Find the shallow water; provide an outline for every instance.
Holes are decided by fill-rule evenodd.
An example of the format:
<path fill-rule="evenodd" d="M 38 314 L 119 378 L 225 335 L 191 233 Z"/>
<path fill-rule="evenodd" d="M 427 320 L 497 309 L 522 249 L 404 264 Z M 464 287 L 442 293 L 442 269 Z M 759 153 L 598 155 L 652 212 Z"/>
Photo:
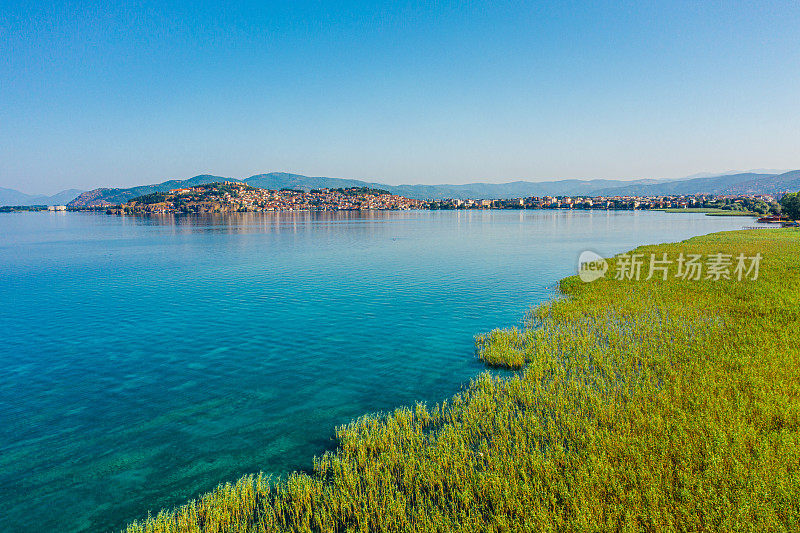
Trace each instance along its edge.
<path fill-rule="evenodd" d="M 118 529 L 149 511 L 179 504 L 222 483 L 256 471 L 278 474 L 310 467 L 312 457 L 333 446 L 333 428 L 358 416 L 420 401 L 435 402 L 451 395 L 483 369 L 474 356 L 473 335 L 493 328 L 520 324 L 526 309 L 553 296 L 557 280 L 574 273 L 579 252 L 589 249 L 606 256 L 646 243 L 666 242 L 752 224 L 751 218 L 640 212 L 497 211 L 419 212 L 266 213 L 192 217 L 127 218 L 85 213 L 0 213 L 0 502 L 0 531 L 98 531 Z"/>

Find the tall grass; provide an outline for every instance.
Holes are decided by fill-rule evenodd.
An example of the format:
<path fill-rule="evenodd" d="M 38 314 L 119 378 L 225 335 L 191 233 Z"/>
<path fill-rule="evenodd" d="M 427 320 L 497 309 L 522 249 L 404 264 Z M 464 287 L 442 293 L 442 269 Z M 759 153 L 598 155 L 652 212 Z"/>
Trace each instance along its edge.
<path fill-rule="evenodd" d="M 274 484 L 260 476 L 247 476 L 172 511 L 165 511 L 128 526 L 127 532 L 406 531 L 645 531 L 800 530 L 800 232 L 778 230 L 770 232 L 729 232 L 691 239 L 682 243 L 639 248 L 640 253 L 761 253 L 764 257 L 758 281 L 619 281 L 607 278 L 585 285 L 574 277 L 561 281 L 566 298 L 535 309 L 525 330 L 497 330 L 478 339 L 480 352 L 489 364 L 524 368 L 511 379 L 482 374 L 458 395 L 438 405 L 403 407 L 386 416 L 365 416 L 337 430 L 338 449 L 316 459 L 312 474 L 294 474 Z"/>

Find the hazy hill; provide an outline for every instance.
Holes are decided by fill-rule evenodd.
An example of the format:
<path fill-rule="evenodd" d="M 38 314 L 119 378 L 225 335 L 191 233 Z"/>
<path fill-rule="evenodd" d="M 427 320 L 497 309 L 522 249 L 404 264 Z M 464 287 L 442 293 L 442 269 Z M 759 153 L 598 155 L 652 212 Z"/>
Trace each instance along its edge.
<path fill-rule="evenodd" d="M 705 172 L 693 174 L 679 179 L 684 180 L 698 178 L 704 178 L 725 176 L 730 175 L 751 173 L 758 174 L 779 175 L 790 171 L 792 169 L 771 169 L 759 168 L 761 169 L 738 170 L 734 170 L 723 172 Z"/>
<path fill-rule="evenodd" d="M 129 188 L 102 188 L 89 191 L 83 193 L 68 204 L 71 207 L 87 207 L 122 204 L 133 198 L 157 192 L 164 192 L 178 188 L 189 187 L 222 181 L 239 181 L 218 176 L 208 175 L 200 175 L 184 180 L 172 180 L 157 184 L 140 186 Z"/>
<path fill-rule="evenodd" d="M 709 194 L 771 194 L 787 190 L 800 190 L 800 171 L 793 171 L 781 174 L 775 174 L 750 172 L 671 181 L 646 179 L 632 181 L 612 180 L 581 180 L 573 179 L 539 182 L 518 181 L 506 183 L 475 183 L 459 185 L 392 185 L 348 179 L 320 177 L 309 177 L 295 174 L 275 173 L 253 176 L 243 181 L 253 186 L 274 189 L 285 187 L 301 189 L 364 186 L 386 189 L 395 194 L 418 199 L 465 198 L 511 198 L 533 196 L 577 196 L 672 195 Z"/>
<path fill-rule="evenodd" d="M 311 177 L 289 173 L 277 172 L 255 175 L 242 180 L 249 185 L 254 187 L 277 190 L 283 188 L 303 189 L 306 190 L 324 188 L 372 187 L 375 188 L 385 188 L 389 186 L 377 183 L 371 183 L 359 180 L 323 177 Z"/>
<path fill-rule="evenodd" d="M 506 183 L 475 183 L 459 185 L 391 185 L 352 179 L 307 176 L 278 172 L 255 175 L 243 180 L 210 175 L 202 175 L 184 180 L 172 180 L 157 184 L 126 188 L 103 188 L 85 192 L 68 205 L 76 207 L 85 207 L 123 203 L 138 196 L 180 188 L 222 181 L 241 181 L 255 187 L 270 189 L 290 188 L 307 190 L 320 188 L 368 187 L 384 189 L 396 194 L 415 199 L 468 198 L 510 198 L 534 196 L 622 196 L 629 195 L 648 196 L 705 194 L 771 194 L 787 190 L 800 190 L 800 171 L 792 171 L 783 174 L 745 173 L 669 181 L 645 179 L 632 181 L 612 180 L 580 180 L 574 179 L 540 182 L 517 181 Z"/>
<path fill-rule="evenodd" d="M 800 171 L 796 170 L 777 175 L 771 174 L 745 173 L 658 183 L 647 185 L 629 185 L 599 191 L 599 195 L 606 196 L 623 196 L 627 195 L 650 196 L 673 195 L 708 194 L 772 194 L 788 190 L 800 190 Z"/>
<path fill-rule="evenodd" d="M 619 195 L 674 195 L 707 193 L 714 194 L 721 190 L 741 182 L 762 178 L 772 178 L 772 175 L 764 174 L 744 173 L 738 174 L 707 177 L 645 185 L 629 185 L 603 190 L 602 195 L 610 196 Z"/>
<path fill-rule="evenodd" d="M 726 189 L 728 194 L 750 194 L 765 190 L 772 189 L 776 192 L 783 191 L 787 191 L 791 192 L 800 191 L 800 170 L 795 170 L 775 176 L 765 178 L 757 177 L 730 186 Z"/>
<path fill-rule="evenodd" d="M 384 189 L 396 194 L 416 199 L 469 198 L 506 198 L 530 196 L 593 194 L 597 190 L 631 184 L 647 184 L 660 183 L 655 180 L 622 181 L 618 180 L 566 180 L 542 182 L 519 181 L 507 183 L 475 183 L 460 185 L 393 185 L 349 179 L 322 177 L 309 177 L 295 174 L 281 173 L 269 173 L 250 177 L 242 181 L 252 186 L 271 189 L 278 189 L 288 187 L 307 190 L 312 188 L 369 187 Z"/>
<path fill-rule="evenodd" d="M 656 180 L 638 180 L 631 182 L 616 180 L 585 180 L 569 179 L 565 180 L 540 182 L 517 181 L 506 183 L 473 183 L 461 185 L 414 185 L 382 186 L 394 193 L 413 198 L 427 199 L 458 198 L 508 198 L 538 196 L 577 195 L 595 195 L 598 190 L 630 184 L 647 184 L 656 183 Z"/>
<path fill-rule="evenodd" d="M 51 196 L 43 195 L 30 195 L 16 190 L 5 188 L 0 188 L 0 205 L 64 205 L 74 199 L 84 191 L 76 189 L 68 189 Z"/>

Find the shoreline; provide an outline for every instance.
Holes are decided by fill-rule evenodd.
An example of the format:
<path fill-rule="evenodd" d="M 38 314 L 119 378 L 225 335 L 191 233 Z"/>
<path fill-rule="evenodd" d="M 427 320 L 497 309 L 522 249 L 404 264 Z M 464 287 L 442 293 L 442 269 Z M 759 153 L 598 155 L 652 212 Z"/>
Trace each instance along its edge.
<path fill-rule="evenodd" d="M 535 308 L 531 317 L 538 327 L 511 334 L 500 331 L 489 344 L 500 354 L 525 359 L 521 377 L 494 378 L 485 373 L 473 379 L 468 389 L 433 407 L 402 407 L 385 416 L 367 415 L 337 430 L 338 449 L 315 459 L 313 475 L 293 473 L 275 487 L 259 475 L 244 476 L 235 484 L 222 486 L 183 507 L 128 526 L 127 531 L 174 531 L 211 520 L 230 532 L 256 523 L 279 530 L 299 528 L 325 529 L 360 524 L 377 529 L 388 520 L 407 530 L 405 519 L 424 509 L 419 519 L 484 527 L 515 515 L 514 527 L 579 526 L 587 517 L 567 509 L 587 509 L 587 503 L 565 500 L 562 513 L 546 512 L 545 502 L 529 491 L 530 482 L 508 483 L 522 472 L 549 487 L 548 465 L 563 464 L 565 480 L 585 488 L 587 479 L 612 481 L 620 471 L 632 475 L 661 471 L 645 463 L 628 464 L 613 427 L 635 423 L 645 428 L 644 437 L 656 436 L 651 416 L 636 416 L 637 410 L 617 403 L 621 392 L 644 403 L 682 391 L 663 385 L 668 374 L 679 381 L 691 378 L 699 364 L 685 358 L 690 348 L 705 354 L 700 363 L 711 365 L 720 352 L 737 359 L 723 339 L 712 351 L 697 342 L 696 336 L 709 340 L 725 330 L 726 323 L 707 319 L 704 312 L 713 311 L 724 318 L 740 308 L 758 285 L 713 285 L 713 281 L 663 283 L 605 280 L 582 285 L 574 275 L 559 282 L 566 297 Z M 701 511 L 712 512 L 697 500 L 677 506 L 684 514 L 668 510 L 681 503 L 657 498 L 648 505 L 624 491 L 601 503 L 591 490 L 583 495 L 601 509 L 588 516 L 595 526 L 619 524 L 625 519 L 611 502 L 628 502 L 623 509 L 652 524 L 682 523 L 702 527 Z M 763 247 L 766 257 L 786 265 L 788 249 L 800 247 L 795 232 L 732 231 L 705 235 L 677 243 L 638 247 L 635 251 L 674 252 L 681 247 L 701 250 Z M 590 412 L 603 412 L 618 423 L 601 428 L 594 445 L 556 420 L 595 424 L 597 419 L 584 417 Z M 783 525 L 778 508 L 753 496 L 750 506 L 764 513 L 761 524 Z M 584 471 L 573 461 L 588 451 L 601 464 L 616 465 L 612 470 Z M 785 287 L 785 274 L 774 267 L 763 274 L 762 283 Z M 343 501 L 366 503 L 379 496 L 391 505 L 356 507 L 341 515 Z M 623 390 L 597 373 L 598 368 L 628 376 Z M 484 499 L 473 499 L 487 490 L 494 505 L 506 500 L 507 511 L 490 511 Z M 556 410 L 555 426 L 541 425 L 554 412 L 529 409 L 544 402 Z M 669 297 L 663 304 L 635 298 L 645 291 Z M 486 472 L 493 472 L 504 490 L 497 492 L 484 484 Z M 664 366 L 666 354 L 678 358 L 686 375 Z M 564 451 L 550 447 L 556 434 L 574 443 Z M 736 525 L 734 509 L 723 505 L 722 522 Z M 630 355 L 614 347 L 635 348 L 637 366 L 631 367 Z M 459 486 L 471 505 L 460 504 L 454 489 Z M 577 397 L 564 395 L 566 385 L 583 392 Z M 603 382 L 614 394 L 604 396 L 596 387 Z M 626 284 L 634 296 L 619 294 L 618 285 Z M 722 488 L 726 480 L 712 477 L 712 487 Z M 669 414 L 669 405 L 656 402 L 653 407 Z M 637 331 L 618 330 L 626 322 L 637 326 Z M 750 474 L 758 474 L 764 465 L 753 462 Z M 559 400 L 573 406 L 568 412 L 558 409 Z M 689 424 L 684 430 L 701 431 L 702 425 Z M 447 502 L 456 508 L 446 512 L 439 505 Z M 756 326 L 773 329 L 762 317 Z M 538 491 L 543 495 L 559 493 L 553 488 Z M 505 470 L 509 463 L 518 465 L 514 473 Z M 672 343 L 657 342 L 668 333 Z M 543 378 L 554 390 L 541 389 Z M 596 321 L 591 329 L 582 322 L 587 319 Z M 687 337 L 686 327 L 700 328 Z M 739 504 L 748 494 L 736 492 Z M 770 476 L 757 476 L 760 482 L 768 483 Z M 661 448 L 666 455 L 683 452 Z M 552 358 L 555 346 L 562 357 Z M 620 316 L 608 318 L 609 309 Z M 677 315 L 681 321 L 664 320 Z M 641 372 L 643 362 L 651 370 Z M 727 426 L 716 426 L 725 434 Z M 508 512 L 519 507 L 521 514 Z M 582 379 L 566 378 L 571 373 Z"/>

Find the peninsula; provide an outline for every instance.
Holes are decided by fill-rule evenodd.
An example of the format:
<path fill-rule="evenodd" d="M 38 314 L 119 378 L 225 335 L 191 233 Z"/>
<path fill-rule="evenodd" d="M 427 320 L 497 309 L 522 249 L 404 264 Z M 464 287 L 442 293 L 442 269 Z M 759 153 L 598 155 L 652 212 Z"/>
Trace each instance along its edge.
<path fill-rule="evenodd" d="M 157 192 L 135 198 L 123 204 L 109 208 L 106 212 L 110 214 L 154 214 L 187 213 L 252 212 L 283 211 L 327 211 L 372 209 L 399 210 L 417 209 L 425 207 L 425 202 L 394 195 L 384 190 L 361 187 L 330 189 L 315 189 L 308 192 L 292 189 L 271 190 L 253 187 L 243 183 L 226 181 L 186 188 L 173 189 L 165 193 Z"/>

